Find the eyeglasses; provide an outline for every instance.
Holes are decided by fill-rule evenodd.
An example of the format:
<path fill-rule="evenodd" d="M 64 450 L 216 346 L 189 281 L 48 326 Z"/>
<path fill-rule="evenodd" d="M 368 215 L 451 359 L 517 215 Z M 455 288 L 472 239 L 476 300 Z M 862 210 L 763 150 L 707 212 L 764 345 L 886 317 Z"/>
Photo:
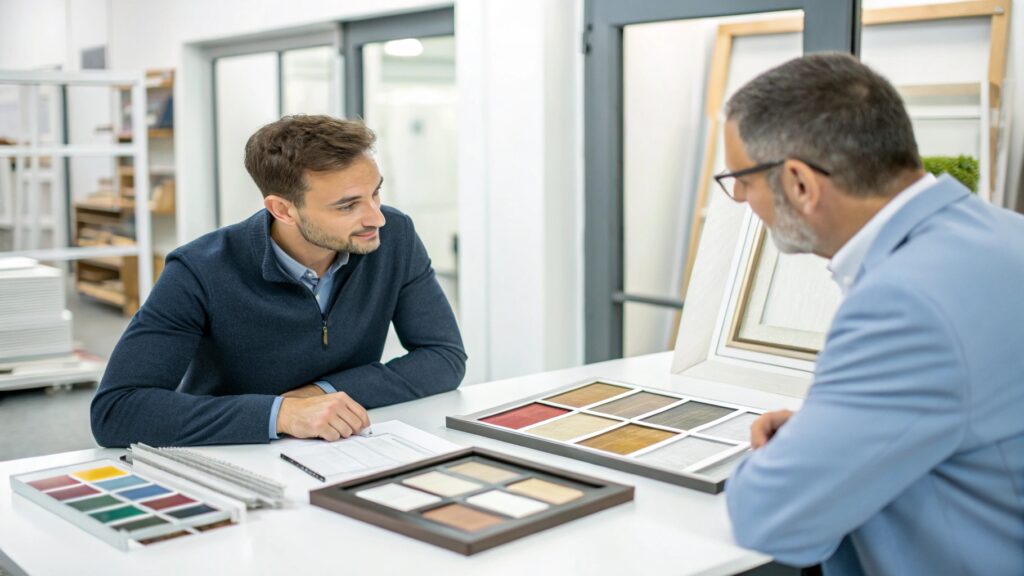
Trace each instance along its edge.
<path fill-rule="evenodd" d="M 738 201 L 734 193 L 736 178 L 772 169 L 783 164 L 787 159 L 776 161 L 759 164 L 742 170 L 734 172 L 723 172 L 713 176 L 719 186 L 728 197 L 734 201 Z M 830 171 L 810 162 L 797 158 L 792 158 L 802 162 L 815 171 L 827 176 L 831 175 Z"/>

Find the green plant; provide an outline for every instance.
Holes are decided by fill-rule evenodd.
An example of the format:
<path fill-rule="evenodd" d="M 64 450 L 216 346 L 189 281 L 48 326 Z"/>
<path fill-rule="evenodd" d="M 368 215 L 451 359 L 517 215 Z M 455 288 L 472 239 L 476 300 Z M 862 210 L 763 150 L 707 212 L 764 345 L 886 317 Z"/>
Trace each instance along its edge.
<path fill-rule="evenodd" d="M 947 173 L 967 187 L 973 192 L 977 192 L 979 176 L 979 167 L 978 160 L 970 156 L 960 155 L 956 157 L 948 156 L 932 156 L 922 157 L 922 162 L 925 170 L 936 175 Z"/>

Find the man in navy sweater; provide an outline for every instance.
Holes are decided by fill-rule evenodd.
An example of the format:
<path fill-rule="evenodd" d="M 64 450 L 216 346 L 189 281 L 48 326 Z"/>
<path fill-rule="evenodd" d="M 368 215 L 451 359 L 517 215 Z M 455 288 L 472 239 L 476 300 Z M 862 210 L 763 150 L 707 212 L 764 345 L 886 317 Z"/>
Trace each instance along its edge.
<path fill-rule="evenodd" d="M 267 442 L 281 435 L 332 440 L 351 436 L 370 424 L 365 410 L 455 389 L 464 375 L 466 357 L 453 313 L 436 280 L 431 263 L 409 217 L 380 203 L 382 178 L 370 153 L 375 137 L 362 123 L 321 116 L 290 116 L 259 129 L 246 144 L 245 166 L 263 194 L 265 208 L 245 221 L 217 230 L 169 253 L 161 277 L 117 344 L 90 409 L 95 439 L 103 446 L 123 446 L 136 441 L 158 446 Z M 408 353 L 383 365 L 380 360 L 391 322 Z"/>

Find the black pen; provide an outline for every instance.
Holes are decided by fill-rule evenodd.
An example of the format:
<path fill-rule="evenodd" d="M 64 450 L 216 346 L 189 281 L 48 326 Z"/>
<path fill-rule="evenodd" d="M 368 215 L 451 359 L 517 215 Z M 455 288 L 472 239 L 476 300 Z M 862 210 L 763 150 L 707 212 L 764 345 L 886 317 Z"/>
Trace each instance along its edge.
<path fill-rule="evenodd" d="M 326 478 L 322 475 L 316 472 L 295 460 L 286 455 L 281 452 L 280 456 L 283 460 L 293 465 L 315 478 L 322 482 L 326 482 Z"/>

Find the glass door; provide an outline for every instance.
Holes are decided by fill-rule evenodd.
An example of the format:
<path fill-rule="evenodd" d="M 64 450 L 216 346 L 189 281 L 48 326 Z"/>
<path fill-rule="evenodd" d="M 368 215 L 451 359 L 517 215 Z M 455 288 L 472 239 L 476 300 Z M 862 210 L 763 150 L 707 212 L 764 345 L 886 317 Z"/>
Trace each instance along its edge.
<path fill-rule="evenodd" d="M 352 64 L 346 69 L 346 116 L 362 117 L 377 135 L 376 156 L 384 181 L 382 194 L 384 203 L 397 208 L 411 217 L 431 259 L 437 277 L 454 310 L 458 313 L 458 212 L 456 170 L 456 108 L 454 10 L 448 8 L 347 23 L 343 27 L 346 61 Z"/>
<path fill-rule="evenodd" d="M 214 61 L 214 81 L 218 202 L 218 226 L 224 226 L 244 220 L 263 207 L 262 195 L 244 168 L 244 147 L 249 137 L 260 127 L 285 115 L 298 114 L 338 114 L 340 109 L 335 47 L 329 45 L 275 50 L 220 57 Z"/>
<path fill-rule="evenodd" d="M 855 51 L 857 2 L 762 1 L 682 2 L 591 0 L 586 4 L 585 125 L 585 361 L 589 362 L 668 350 L 674 342 L 688 278 L 696 251 L 707 203 L 716 199 L 711 190 L 711 175 L 723 167 L 720 133 L 722 106 L 734 90 L 757 75 L 802 53 L 819 50 Z"/>

